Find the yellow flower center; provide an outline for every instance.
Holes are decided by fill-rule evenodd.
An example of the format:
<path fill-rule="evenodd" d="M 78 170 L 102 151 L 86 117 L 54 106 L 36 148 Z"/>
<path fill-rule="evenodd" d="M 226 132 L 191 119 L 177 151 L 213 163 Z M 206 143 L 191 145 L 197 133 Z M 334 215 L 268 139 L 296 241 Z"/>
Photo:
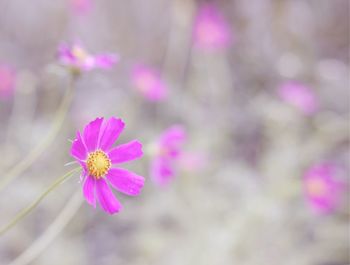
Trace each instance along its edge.
<path fill-rule="evenodd" d="M 74 48 L 73 46 L 72 52 L 73 54 L 78 60 L 83 61 L 89 56 L 86 51 L 81 48 L 77 46 L 75 46 Z"/>
<path fill-rule="evenodd" d="M 111 166 L 111 161 L 107 155 L 102 151 L 100 149 L 89 154 L 87 161 L 87 167 L 90 175 L 93 176 L 97 179 L 101 178 L 102 177 L 107 173 Z"/>
<path fill-rule="evenodd" d="M 310 180 L 307 184 L 307 189 L 309 193 L 313 196 L 321 196 L 325 194 L 327 189 L 326 185 L 323 181 L 318 179 L 313 179 L 315 180 Z"/>

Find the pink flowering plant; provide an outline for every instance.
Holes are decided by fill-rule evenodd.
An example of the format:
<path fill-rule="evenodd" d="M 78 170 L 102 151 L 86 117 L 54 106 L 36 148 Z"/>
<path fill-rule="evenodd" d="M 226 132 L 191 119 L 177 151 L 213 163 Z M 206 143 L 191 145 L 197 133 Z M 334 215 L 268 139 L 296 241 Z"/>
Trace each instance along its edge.
<path fill-rule="evenodd" d="M 153 154 L 151 164 L 150 174 L 154 182 L 159 185 L 165 185 L 169 183 L 176 175 L 179 158 L 180 158 L 183 151 L 183 146 L 187 138 L 185 129 L 180 125 L 174 125 L 164 131 L 156 142 L 154 146 Z"/>
<path fill-rule="evenodd" d="M 162 78 L 159 71 L 152 67 L 141 64 L 135 66 L 132 70 L 131 77 L 132 82 L 135 88 L 145 99 L 153 102 L 160 101 L 164 100 L 167 96 L 168 92 L 168 88 L 166 84 Z"/>
<path fill-rule="evenodd" d="M 348 193 L 349 175 L 349 67 L 347 22 L 349 15 L 347 1 L 282 1 L 120 1 L 74 0 L 52 1 L 8 1 L 0 1 L 0 211 L 0 264 L 24 265 L 29 264 L 194 264 L 349 264 L 348 255 L 350 248 L 347 236 L 349 225 Z M 20 224 L 2 239 L 1 235 Z M 92 46 L 73 40 L 87 40 Z M 272 93 L 270 84 L 276 84 Z M 52 244 L 61 232 L 61 238 Z"/>
<path fill-rule="evenodd" d="M 199 48 L 205 50 L 216 50 L 226 48 L 231 44 L 232 40 L 232 35 L 231 30 L 229 25 L 222 14 L 216 6 L 211 4 L 205 4 L 199 8 L 197 15 L 195 19 L 193 34 L 194 44 Z"/>
<path fill-rule="evenodd" d="M 344 192 L 345 185 L 341 180 L 337 179 L 337 168 L 334 164 L 330 163 L 320 163 L 312 166 L 307 170 L 303 178 L 305 195 L 308 203 L 313 210 L 318 213 L 325 214 L 330 213 L 337 209 L 340 205 L 342 193 Z"/>
<path fill-rule="evenodd" d="M 306 115 L 310 115 L 316 112 L 318 108 L 318 100 L 316 96 L 314 91 L 309 87 L 303 84 L 298 82 L 294 82 L 290 81 L 291 82 L 286 82 L 281 85 L 278 90 L 279 95 L 281 99 L 290 104 L 299 110 Z"/>
<path fill-rule="evenodd" d="M 14 93 L 15 86 L 16 80 L 16 76 L 15 72 L 10 66 L 6 65 L 0 65 L 0 100 L 6 100 L 10 98 Z"/>
<path fill-rule="evenodd" d="M 122 207 L 120 203 L 113 194 L 108 184 L 117 190 L 125 194 L 132 196 L 138 195 L 144 185 L 144 178 L 128 170 L 119 167 L 120 164 L 126 162 L 140 158 L 143 155 L 141 143 L 135 140 L 129 142 L 112 148 L 112 146 L 124 129 L 124 122 L 120 119 L 112 117 L 104 122 L 104 118 L 98 118 L 88 124 L 84 129 L 82 133 L 78 132 L 71 148 L 71 154 L 78 162 L 82 168 L 83 195 L 88 203 L 95 207 L 97 201 L 105 212 L 112 214 L 119 212 Z"/>
<path fill-rule="evenodd" d="M 79 15 L 84 15 L 91 11 L 93 3 L 93 0 L 69 0 L 70 7 L 74 14 Z"/>
<path fill-rule="evenodd" d="M 62 44 L 59 46 L 58 55 L 59 62 L 63 65 L 69 67 L 72 71 L 80 73 L 81 72 L 86 72 L 91 70 L 100 68 L 101 69 L 109 69 L 113 67 L 117 63 L 119 59 L 117 55 L 108 53 L 93 55 L 88 52 L 79 44 L 76 43 L 70 46 L 66 44 Z"/>

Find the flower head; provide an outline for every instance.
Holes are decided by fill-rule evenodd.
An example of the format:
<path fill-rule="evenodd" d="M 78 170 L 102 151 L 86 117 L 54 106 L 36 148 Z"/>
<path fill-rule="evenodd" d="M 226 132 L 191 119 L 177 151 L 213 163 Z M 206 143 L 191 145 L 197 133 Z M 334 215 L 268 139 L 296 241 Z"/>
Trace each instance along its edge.
<path fill-rule="evenodd" d="M 104 118 L 98 118 L 88 124 L 84 129 L 83 133 L 78 132 L 71 148 L 71 155 L 79 162 L 82 167 L 83 194 L 87 202 L 95 207 L 97 200 L 104 211 L 110 214 L 113 214 L 120 211 L 122 207 L 110 189 L 108 183 L 117 190 L 123 193 L 131 196 L 135 196 L 139 194 L 144 184 L 144 178 L 134 173 L 122 168 L 117 167 L 119 164 L 139 158 L 143 155 L 141 143 L 135 140 L 128 143 L 113 147 L 112 146 L 123 130 L 124 124 L 122 120 L 112 117 L 104 122 Z"/>
<path fill-rule="evenodd" d="M 16 75 L 14 70 L 10 67 L 6 65 L 0 65 L 0 100 L 6 100 L 10 98 L 13 95 L 15 87 L 16 79 Z"/>
<path fill-rule="evenodd" d="M 160 101 L 166 98 L 168 89 L 165 83 L 162 79 L 159 72 L 155 69 L 151 67 L 143 65 L 138 65 L 133 68 L 131 78 L 134 85 L 138 92 L 142 94 L 147 100 L 152 101 Z"/>
<path fill-rule="evenodd" d="M 344 187 L 344 183 L 337 179 L 336 178 L 337 169 L 334 164 L 326 163 L 321 163 L 311 166 L 307 171 L 304 176 L 304 189 L 307 200 L 310 205 L 316 212 L 323 213 L 329 213 L 336 209 L 340 202 L 340 195 Z"/>
<path fill-rule="evenodd" d="M 186 133 L 183 127 L 179 125 L 174 125 L 168 129 L 161 135 L 156 143 L 154 157 L 151 163 L 151 176 L 155 183 L 162 185 L 166 184 L 175 176 L 177 164 L 178 160 L 182 153 L 182 147 L 186 139 Z"/>
<path fill-rule="evenodd" d="M 279 94 L 282 99 L 290 104 L 294 106 L 305 114 L 308 115 L 312 114 L 317 110 L 318 106 L 318 102 L 315 93 L 308 87 L 300 83 L 294 82 L 286 82 L 279 87 Z"/>
<path fill-rule="evenodd" d="M 89 71 L 93 69 L 99 68 L 104 69 L 109 69 L 118 62 L 118 56 L 114 54 L 106 54 L 92 55 L 87 52 L 83 47 L 77 44 L 73 44 L 71 47 L 65 44 L 61 44 L 59 48 L 58 55 L 59 61 L 64 65 L 68 66 L 74 71 L 79 73 L 83 71 Z"/>
<path fill-rule="evenodd" d="M 206 4 L 200 7 L 195 20 L 193 36 L 195 44 L 198 48 L 205 50 L 214 50 L 218 49 L 227 48 L 232 41 L 232 37 L 230 27 L 219 10 L 215 6 L 211 4 Z"/>
<path fill-rule="evenodd" d="M 190 172 L 197 172 L 202 170 L 206 168 L 208 162 L 208 158 L 204 153 L 196 152 L 182 152 L 178 159 L 178 163 L 179 167 L 185 171 Z"/>
<path fill-rule="evenodd" d="M 73 12 L 78 15 L 82 15 L 86 14 L 91 10 L 92 6 L 92 0 L 70 0 L 70 6 Z"/>

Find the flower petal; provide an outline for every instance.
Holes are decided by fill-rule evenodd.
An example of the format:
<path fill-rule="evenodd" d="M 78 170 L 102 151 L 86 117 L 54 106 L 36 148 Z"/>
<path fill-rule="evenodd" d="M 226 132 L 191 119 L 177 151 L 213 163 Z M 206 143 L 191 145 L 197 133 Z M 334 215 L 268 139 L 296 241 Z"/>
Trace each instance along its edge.
<path fill-rule="evenodd" d="M 78 67 L 85 71 L 89 71 L 95 68 L 96 67 L 94 58 L 92 56 L 88 56 L 85 59 L 81 60 L 77 60 L 77 67 Z"/>
<path fill-rule="evenodd" d="M 119 191 L 126 194 L 131 196 L 135 196 L 139 194 L 140 193 L 145 181 L 144 177 L 138 175 L 134 173 L 124 169 L 118 168 L 114 168 L 110 169 L 106 177 L 114 188 Z"/>
<path fill-rule="evenodd" d="M 89 176 L 89 175 L 85 177 L 85 179 L 83 187 L 83 194 L 87 202 L 94 207 L 96 207 L 95 189 L 96 183 L 95 179 L 91 176 Z"/>
<path fill-rule="evenodd" d="M 99 136 L 101 125 L 103 121 L 103 118 L 98 118 L 91 122 L 85 127 L 83 135 L 85 145 L 86 145 L 88 151 L 92 151 L 96 150 L 99 138 Z"/>
<path fill-rule="evenodd" d="M 105 126 L 101 129 L 100 144 L 100 148 L 105 151 L 109 149 L 114 143 L 116 141 L 123 130 L 125 125 L 123 121 L 121 119 L 117 119 L 113 117 L 107 121 Z"/>
<path fill-rule="evenodd" d="M 87 151 L 85 146 L 81 138 L 80 132 L 77 132 L 76 139 L 73 141 L 71 149 L 71 155 L 75 158 L 82 161 L 86 159 L 87 155 Z"/>
<path fill-rule="evenodd" d="M 113 149 L 108 153 L 109 157 L 110 158 L 112 163 L 120 163 L 136 159 L 142 156 L 143 155 L 142 148 L 142 144 L 139 142 L 135 140 L 131 141 L 131 142 L 121 145 L 118 146 Z"/>
<path fill-rule="evenodd" d="M 59 46 L 58 53 L 58 57 L 60 61 L 64 64 L 72 64 L 70 63 L 74 62 L 74 56 L 72 54 L 71 48 L 67 45 L 66 44 L 62 44 Z"/>
<path fill-rule="evenodd" d="M 144 97 L 150 101 L 160 101 L 166 98 L 168 94 L 168 88 L 166 84 L 162 78 L 159 71 L 151 67 L 145 65 L 136 65 L 133 69 L 132 73 L 132 77 L 131 77 L 135 87 Z"/>
<path fill-rule="evenodd" d="M 118 56 L 114 54 L 102 54 L 94 57 L 94 61 L 97 68 L 98 67 L 104 69 L 108 69 L 110 68 L 118 62 L 119 60 Z"/>
<path fill-rule="evenodd" d="M 162 134 L 161 138 L 161 142 L 166 145 L 179 145 L 183 144 L 187 137 L 185 128 L 181 125 L 174 125 L 168 129 Z"/>
<path fill-rule="evenodd" d="M 100 204 L 104 211 L 110 214 L 113 214 L 118 212 L 122 209 L 122 205 L 120 203 L 113 194 L 105 180 L 103 178 L 99 178 L 101 179 L 96 180 L 96 192 L 97 198 Z"/>
<path fill-rule="evenodd" d="M 151 164 L 151 171 L 150 173 L 153 180 L 156 184 L 161 185 L 165 185 L 173 178 L 175 173 L 174 172 L 173 166 L 170 160 L 163 157 L 157 157 L 159 158 L 154 159 Z"/>

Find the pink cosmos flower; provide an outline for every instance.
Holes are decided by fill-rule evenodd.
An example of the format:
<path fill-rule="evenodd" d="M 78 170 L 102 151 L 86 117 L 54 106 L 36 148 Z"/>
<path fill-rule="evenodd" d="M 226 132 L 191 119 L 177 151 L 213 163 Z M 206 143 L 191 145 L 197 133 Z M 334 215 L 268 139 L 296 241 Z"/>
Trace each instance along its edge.
<path fill-rule="evenodd" d="M 304 189 L 307 200 L 311 207 L 318 213 L 322 213 L 324 214 L 329 213 L 336 209 L 340 202 L 341 193 L 344 188 L 344 183 L 337 179 L 336 178 L 337 169 L 334 164 L 326 163 L 320 163 L 314 165 L 308 169 L 304 176 Z"/>
<path fill-rule="evenodd" d="M 167 90 L 168 90 L 167 86 L 161 77 L 159 71 L 151 67 L 143 65 L 138 65 L 133 68 L 131 78 L 133 83 L 135 87 L 147 100 L 152 101 L 160 101 L 165 99 L 167 95 Z"/>
<path fill-rule="evenodd" d="M 14 70 L 10 67 L 6 65 L 0 65 L 0 98 L 1 100 L 5 100 L 9 99 L 13 95 L 15 87 L 16 79 L 16 75 Z"/>
<path fill-rule="evenodd" d="M 58 55 L 59 61 L 64 65 L 69 66 L 73 70 L 78 72 L 85 71 L 89 71 L 93 69 L 99 68 L 104 69 L 108 69 L 117 63 L 119 59 L 117 55 L 113 54 L 106 54 L 92 55 L 87 52 L 83 47 L 77 44 L 73 44 L 71 47 L 65 44 L 61 44 L 59 48 Z"/>
<path fill-rule="evenodd" d="M 315 93 L 308 87 L 300 83 L 294 82 L 286 82 L 279 87 L 279 94 L 282 99 L 297 108 L 305 114 L 308 115 L 312 114 L 316 112 L 318 108 L 318 102 Z"/>
<path fill-rule="evenodd" d="M 178 159 L 178 164 L 180 168 L 186 171 L 191 172 L 195 172 L 201 170 L 203 170 L 206 166 L 208 162 L 208 158 L 202 153 L 196 152 L 182 152 Z"/>
<path fill-rule="evenodd" d="M 125 194 L 132 196 L 138 195 L 144 185 L 144 178 L 134 173 L 122 168 L 116 167 L 121 163 L 133 160 L 139 158 L 143 155 L 141 143 L 135 140 L 128 143 L 113 147 L 112 146 L 123 130 L 124 126 L 123 120 L 112 117 L 105 122 L 103 118 L 98 118 L 88 124 L 84 129 L 83 133 L 77 132 L 76 139 L 72 142 L 71 154 L 81 165 L 83 170 L 82 174 L 83 188 L 83 194 L 87 202 L 96 208 L 96 200 L 98 201 L 103 210 L 110 214 L 118 213 L 122 207 L 112 192 L 107 182 L 115 189 Z"/>
<path fill-rule="evenodd" d="M 215 6 L 211 4 L 204 4 L 199 10 L 195 19 L 193 36 L 196 47 L 206 50 L 215 50 L 225 48 L 229 46 L 232 41 L 232 37 L 230 27 L 219 10 Z"/>
<path fill-rule="evenodd" d="M 151 176 L 153 180 L 156 184 L 163 185 L 167 184 L 175 175 L 178 160 L 181 155 L 182 151 L 182 147 L 186 139 L 186 133 L 183 127 L 179 125 L 174 125 L 165 131 L 160 137 L 156 143 L 155 155 L 151 163 Z"/>
<path fill-rule="evenodd" d="M 78 15 L 84 15 L 88 13 L 91 10 L 92 6 L 92 0 L 70 0 L 70 6 L 73 12 Z"/>

